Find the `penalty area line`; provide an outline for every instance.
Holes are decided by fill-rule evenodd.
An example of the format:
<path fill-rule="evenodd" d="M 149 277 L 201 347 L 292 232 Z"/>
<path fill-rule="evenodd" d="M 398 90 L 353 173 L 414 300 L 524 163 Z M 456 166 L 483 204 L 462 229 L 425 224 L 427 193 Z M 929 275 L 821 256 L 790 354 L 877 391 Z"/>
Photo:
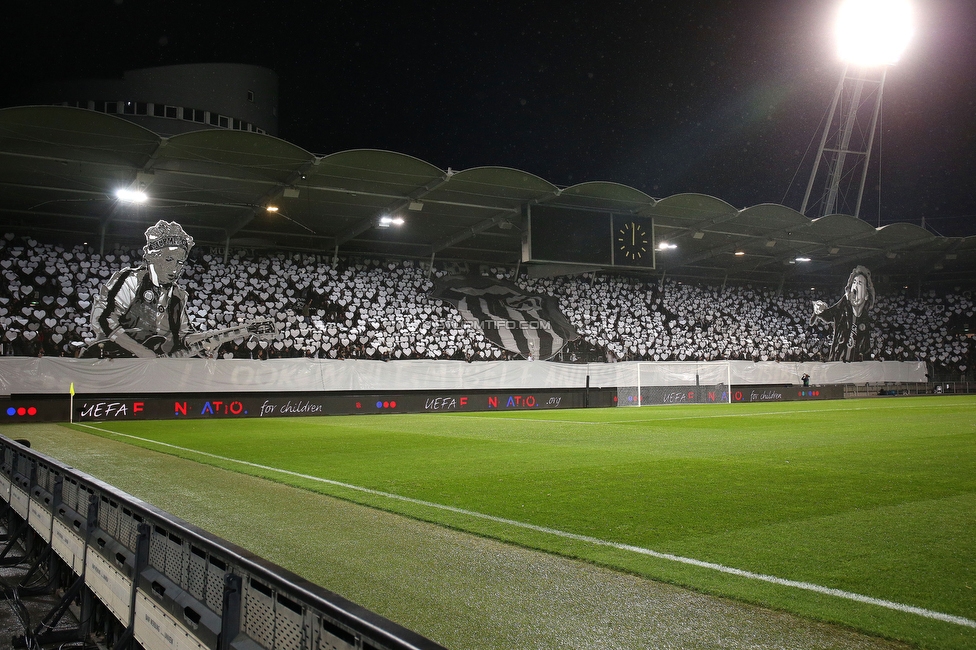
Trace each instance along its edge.
<path fill-rule="evenodd" d="M 449 512 L 597 546 L 610 548 L 715 571 L 739 577 L 807 591 L 876 606 L 939 621 L 976 629 L 976 620 L 815 584 L 762 574 L 714 563 L 657 551 L 641 547 L 610 541 L 469 510 L 373 489 L 365 487 L 228 457 L 84 424 L 74 423 L 79 426 L 121 437 L 195 454 L 223 461 L 321 483 L 362 493 Z"/>

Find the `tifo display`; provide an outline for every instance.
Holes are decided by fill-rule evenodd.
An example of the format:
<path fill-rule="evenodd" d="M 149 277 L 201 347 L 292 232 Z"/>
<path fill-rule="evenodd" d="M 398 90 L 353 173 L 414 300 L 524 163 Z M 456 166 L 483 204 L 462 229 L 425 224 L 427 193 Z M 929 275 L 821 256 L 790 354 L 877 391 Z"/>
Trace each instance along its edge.
<path fill-rule="evenodd" d="M 108 316 L 119 311 L 120 295 L 131 293 L 130 307 L 141 304 L 144 314 L 129 313 L 129 327 L 176 328 L 189 345 L 176 351 L 164 332 L 146 336 L 152 356 L 199 354 L 217 359 L 287 358 L 487 361 L 550 358 L 564 362 L 737 360 L 790 362 L 851 361 L 922 361 L 931 365 L 934 377 L 970 376 L 974 366 L 972 341 L 964 335 L 975 310 L 970 291 L 913 291 L 898 287 L 877 288 L 868 269 L 855 264 L 846 284 L 777 291 L 731 284 L 721 286 L 593 272 L 552 278 L 528 278 L 523 269 L 348 256 L 336 258 L 294 253 L 263 254 L 244 249 L 229 252 L 193 246 L 180 264 L 181 278 L 173 281 L 186 293 L 162 291 L 152 282 L 152 264 L 137 272 L 147 253 L 121 247 L 101 255 L 87 246 L 65 247 L 7 234 L 0 244 L 0 343 L 5 354 L 43 356 L 111 356 L 127 341 L 98 325 L 113 287 L 118 289 Z M 136 293 L 135 281 L 151 284 Z M 208 343 L 194 346 L 202 335 Z"/>

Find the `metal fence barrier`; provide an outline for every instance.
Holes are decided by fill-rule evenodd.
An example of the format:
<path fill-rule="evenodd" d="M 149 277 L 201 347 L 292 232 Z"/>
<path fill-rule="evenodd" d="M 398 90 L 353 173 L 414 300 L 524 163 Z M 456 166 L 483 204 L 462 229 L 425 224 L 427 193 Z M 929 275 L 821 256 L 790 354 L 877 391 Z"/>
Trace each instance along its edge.
<path fill-rule="evenodd" d="M 37 562 L 49 555 L 49 573 L 65 573 L 59 580 L 65 593 L 59 605 L 31 633 L 37 640 L 54 642 L 86 639 L 100 607 L 119 623 L 110 647 L 152 650 L 433 650 L 443 647 L 273 564 L 123 492 L 6 437 L 0 436 L 0 507 L 6 510 L 8 534 L 0 554 L 2 563 L 16 545 L 39 549 Z M 53 624 L 72 603 L 79 603 L 83 614 L 77 629 L 54 631 Z"/>
<path fill-rule="evenodd" d="M 930 395 L 976 394 L 976 383 L 972 382 L 961 381 L 959 382 L 903 382 L 848 384 L 844 384 L 844 398 L 854 398 L 877 397 L 905 395 L 911 396 Z"/>

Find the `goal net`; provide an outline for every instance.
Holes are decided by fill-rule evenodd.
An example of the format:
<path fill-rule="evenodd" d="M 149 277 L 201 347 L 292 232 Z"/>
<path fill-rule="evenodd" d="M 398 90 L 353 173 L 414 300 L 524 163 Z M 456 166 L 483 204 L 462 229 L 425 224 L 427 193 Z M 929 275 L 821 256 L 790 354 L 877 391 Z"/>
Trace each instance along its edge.
<path fill-rule="evenodd" d="M 637 406 L 690 403 L 731 403 L 731 364 L 727 361 L 709 362 L 645 362 L 634 364 L 632 370 L 630 380 L 618 387 L 618 406 Z"/>

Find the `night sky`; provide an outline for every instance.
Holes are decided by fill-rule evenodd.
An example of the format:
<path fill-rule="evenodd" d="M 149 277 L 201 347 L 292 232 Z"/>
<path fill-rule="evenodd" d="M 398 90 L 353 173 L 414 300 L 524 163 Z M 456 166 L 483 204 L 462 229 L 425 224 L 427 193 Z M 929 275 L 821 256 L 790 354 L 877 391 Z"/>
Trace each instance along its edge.
<path fill-rule="evenodd" d="M 159 65 L 207 62 L 249 63 L 273 68 L 279 75 L 280 136 L 318 155 L 354 148 L 382 148 L 415 156 L 446 170 L 495 165 L 524 169 L 561 186 L 592 180 L 620 181 L 660 198 L 685 191 L 711 194 L 740 208 L 771 201 L 799 209 L 818 141 L 818 130 L 842 71 L 830 33 L 837 0 L 578 2 L 431 2 L 400 9 L 378 1 L 249 3 L 86 0 L 53 3 L 15 0 L 6 4 L 1 46 L 3 105 L 34 80 L 120 76 L 123 70 Z M 976 4 L 970 0 L 916 0 L 916 36 L 900 63 L 889 71 L 883 111 L 880 156 L 875 148 L 874 170 L 880 169 L 880 222 L 911 221 L 945 235 L 976 235 Z M 862 217 L 877 226 L 879 178 L 871 174 Z"/>

